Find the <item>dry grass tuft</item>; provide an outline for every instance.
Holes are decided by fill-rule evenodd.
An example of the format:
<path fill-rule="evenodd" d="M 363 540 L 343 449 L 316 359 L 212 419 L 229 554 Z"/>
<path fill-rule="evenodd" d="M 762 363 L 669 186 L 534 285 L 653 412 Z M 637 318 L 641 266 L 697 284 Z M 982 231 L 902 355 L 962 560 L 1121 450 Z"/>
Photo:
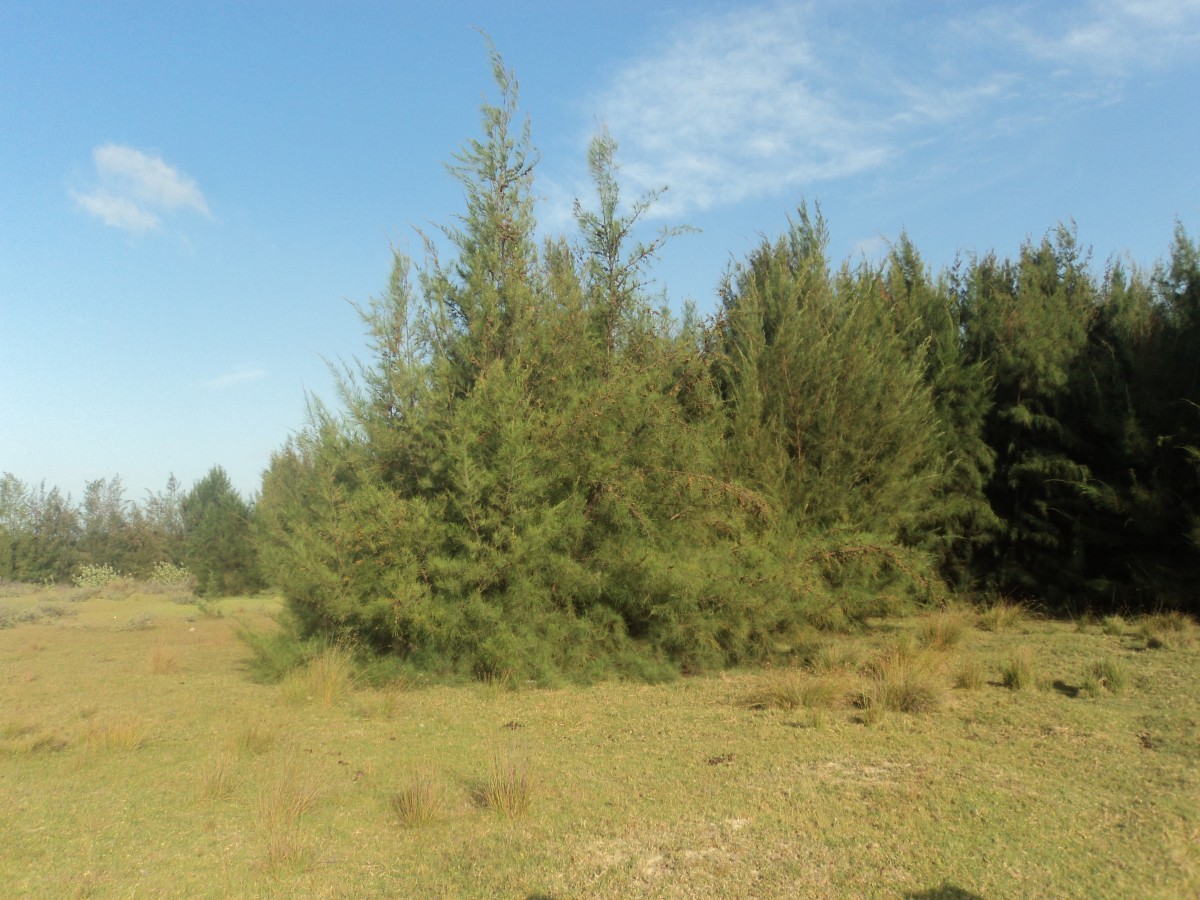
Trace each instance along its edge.
<path fill-rule="evenodd" d="M 1093 663 L 1085 677 L 1082 688 L 1084 692 L 1094 696 L 1099 694 L 1102 690 L 1106 690 L 1115 695 L 1121 695 L 1127 690 L 1130 684 L 1131 678 L 1128 668 L 1122 663 L 1115 659 L 1106 657 Z"/>
<path fill-rule="evenodd" d="M 348 648 L 335 644 L 313 658 L 303 667 L 285 678 L 282 684 L 284 695 L 289 702 L 298 704 L 313 701 L 325 709 L 332 708 L 336 703 L 351 692 L 353 686 L 354 666 L 353 655 Z"/>
<path fill-rule="evenodd" d="M 1028 611 L 1021 605 L 1001 597 L 980 613 L 978 618 L 980 628 L 993 632 L 1000 632 L 1013 630 L 1023 625 L 1028 620 Z"/>
<path fill-rule="evenodd" d="M 99 752 L 110 751 L 117 752 L 138 750 L 145 745 L 148 735 L 148 730 L 145 723 L 133 717 L 126 717 L 106 723 L 92 722 L 85 735 L 84 745 L 88 751 Z"/>
<path fill-rule="evenodd" d="M 178 671 L 179 665 L 177 657 L 170 651 L 161 646 L 155 648 L 151 653 L 148 663 L 149 672 L 156 675 L 169 674 Z"/>
<path fill-rule="evenodd" d="M 1114 614 L 1105 616 L 1101 619 L 1100 626 L 1103 633 L 1110 636 L 1120 636 L 1124 634 L 1128 624 L 1122 616 Z"/>
<path fill-rule="evenodd" d="M 966 633 L 969 626 L 965 617 L 957 611 L 944 611 L 925 618 L 920 624 L 917 634 L 918 645 L 931 650 L 948 650 L 959 644 Z"/>
<path fill-rule="evenodd" d="M 314 806 L 322 791 L 321 785 L 309 772 L 300 766 L 297 759 L 286 759 L 276 772 L 274 779 L 260 791 L 258 807 L 259 822 L 264 836 L 267 867 L 271 869 L 297 865 L 304 860 L 307 848 L 301 838 L 300 820 Z"/>
<path fill-rule="evenodd" d="M 953 681 L 955 687 L 964 690 L 976 690 L 982 687 L 987 681 L 987 673 L 985 665 L 978 657 L 969 656 L 960 660 L 955 669 Z"/>
<path fill-rule="evenodd" d="M 200 779 L 200 794 L 203 799 L 214 800 L 226 799 L 232 795 L 235 787 L 235 772 L 236 764 L 234 758 L 228 754 L 221 754 L 214 758 L 202 773 Z"/>
<path fill-rule="evenodd" d="M 747 704 L 753 709 L 805 710 L 830 709 L 836 706 L 847 692 L 847 687 L 842 680 L 832 676 L 816 676 L 793 670 L 785 670 L 765 677 L 747 699 Z"/>
<path fill-rule="evenodd" d="M 935 710 L 941 705 L 944 695 L 944 687 L 941 680 L 940 663 L 930 652 L 917 650 L 904 643 L 893 643 L 882 650 L 866 669 L 868 684 L 859 694 L 858 704 L 863 711 L 864 722 L 873 723 L 880 720 L 887 711 L 922 713 Z"/>
<path fill-rule="evenodd" d="M 403 826 L 414 827 L 425 825 L 435 820 L 440 815 L 444 805 L 444 792 L 441 783 L 428 771 L 420 770 L 413 773 L 410 777 L 391 797 L 391 806 Z"/>
<path fill-rule="evenodd" d="M 1039 681 L 1036 664 L 1031 651 L 1027 648 L 1019 648 L 1012 653 L 1001 668 L 1001 680 L 1004 686 L 1016 691 L 1030 690 L 1039 686 Z"/>
<path fill-rule="evenodd" d="M 482 805 L 510 818 L 516 818 L 527 813 L 532 803 L 533 784 L 528 765 L 524 759 L 497 751 L 493 755 L 488 775 L 476 790 L 477 801 Z"/>
<path fill-rule="evenodd" d="M 1139 623 L 1139 632 L 1149 649 L 1177 649 L 1192 646 L 1197 640 L 1197 625 L 1187 614 L 1177 611 L 1170 611 L 1144 616 Z"/>
<path fill-rule="evenodd" d="M 254 756 L 263 754 L 273 748 L 277 739 L 277 730 L 271 725 L 263 721 L 253 720 L 242 724 L 232 735 L 232 743 L 233 749 L 238 755 L 247 756 Z"/>

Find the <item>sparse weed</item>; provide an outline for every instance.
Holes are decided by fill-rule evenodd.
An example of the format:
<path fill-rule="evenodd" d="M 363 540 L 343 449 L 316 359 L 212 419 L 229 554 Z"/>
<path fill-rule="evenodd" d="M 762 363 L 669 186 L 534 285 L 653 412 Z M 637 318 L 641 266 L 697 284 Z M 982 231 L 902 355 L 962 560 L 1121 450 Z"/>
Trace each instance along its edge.
<path fill-rule="evenodd" d="M 527 762 L 523 759 L 497 751 L 493 756 L 487 777 L 477 789 L 477 799 L 480 804 L 510 818 L 522 816 L 529 810 L 532 798 L 532 780 Z"/>
<path fill-rule="evenodd" d="M 412 827 L 424 825 L 433 821 L 440 815 L 444 802 L 443 790 L 440 782 L 427 771 L 420 770 L 413 773 L 409 778 L 391 797 L 391 806 L 403 826 Z"/>
<path fill-rule="evenodd" d="M 133 717 L 126 717 L 108 722 L 92 722 L 85 735 L 84 744 L 89 751 L 98 752 L 118 752 L 139 750 L 147 741 L 147 727 L 143 722 Z"/>
<path fill-rule="evenodd" d="M 1005 687 L 1015 690 L 1029 690 L 1038 686 L 1037 668 L 1031 651 L 1027 648 L 1019 648 L 1011 654 L 1007 661 L 1001 667 L 1001 680 Z"/>
<path fill-rule="evenodd" d="M 1028 618 L 1028 614 L 1025 608 L 1020 604 L 1001 598 L 979 614 L 979 625 L 982 629 L 993 632 L 999 632 L 1013 630 L 1024 624 Z"/>

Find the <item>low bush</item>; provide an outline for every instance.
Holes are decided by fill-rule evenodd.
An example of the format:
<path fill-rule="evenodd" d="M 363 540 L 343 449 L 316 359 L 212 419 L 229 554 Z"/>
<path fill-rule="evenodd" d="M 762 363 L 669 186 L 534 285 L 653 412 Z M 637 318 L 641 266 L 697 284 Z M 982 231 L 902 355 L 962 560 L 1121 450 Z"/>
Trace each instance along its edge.
<path fill-rule="evenodd" d="M 79 588 L 99 588 L 107 586 L 122 579 L 124 576 L 107 564 L 85 564 L 79 568 L 72 577 L 72 583 Z"/>

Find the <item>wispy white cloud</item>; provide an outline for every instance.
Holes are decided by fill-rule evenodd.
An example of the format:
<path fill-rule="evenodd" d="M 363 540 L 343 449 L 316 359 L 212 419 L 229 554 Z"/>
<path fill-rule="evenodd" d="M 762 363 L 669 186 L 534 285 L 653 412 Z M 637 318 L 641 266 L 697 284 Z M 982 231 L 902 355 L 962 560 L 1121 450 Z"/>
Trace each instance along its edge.
<path fill-rule="evenodd" d="M 1116 77 L 1126 75 L 1131 68 L 1154 68 L 1172 63 L 1181 56 L 1200 50 L 1200 0 L 1091 0 L 1079 6 L 1063 5 L 1055 16 L 1036 22 L 1030 22 L 1028 10 L 1016 7 L 998 13 L 1011 34 L 1033 54 L 1059 66 L 1084 67 L 1100 74 Z"/>
<path fill-rule="evenodd" d="M 1200 49 L 1200 0 L 1092 0 L 1072 5 L 945 5 L 922 15 L 881 0 L 834 5 L 783 0 L 766 5 L 698 15 L 620 69 L 594 100 L 594 107 L 621 145 L 623 183 L 637 191 L 671 187 L 654 212 L 669 217 L 781 192 L 803 192 L 826 182 L 882 169 L 916 146 L 986 140 L 1044 122 L 1072 104 L 1110 102 L 1115 84 L 1132 70 Z"/>
<path fill-rule="evenodd" d="M 269 372 L 261 366 L 249 364 L 244 364 L 235 367 L 228 372 L 203 382 L 202 386 L 209 390 L 224 390 L 261 380 L 268 376 Z"/>
<path fill-rule="evenodd" d="M 116 144 L 106 144 L 94 148 L 93 155 L 98 185 L 88 192 L 71 191 L 71 196 L 80 208 L 110 226 L 136 234 L 159 229 L 162 214 L 179 211 L 189 211 L 209 217 L 211 213 L 207 202 L 196 181 L 158 157 L 149 155 L 133 148 Z"/>
<path fill-rule="evenodd" d="M 776 6 L 721 14 L 695 20 L 675 33 L 654 56 L 635 61 L 619 73 L 598 103 L 603 118 L 621 143 L 625 177 L 639 190 L 671 186 L 658 211 L 671 216 L 683 208 L 704 208 L 729 203 L 778 187 L 853 174 L 880 165 L 891 152 L 885 133 L 845 102 L 824 70 L 824 62 L 809 38 L 807 7 Z"/>

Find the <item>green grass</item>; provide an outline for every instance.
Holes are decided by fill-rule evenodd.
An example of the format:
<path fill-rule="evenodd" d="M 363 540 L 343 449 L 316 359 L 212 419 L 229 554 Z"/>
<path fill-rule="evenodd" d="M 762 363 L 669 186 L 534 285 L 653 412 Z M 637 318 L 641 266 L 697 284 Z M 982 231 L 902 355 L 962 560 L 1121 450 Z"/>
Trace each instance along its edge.
<path fill-rule="evenodd" d="M 997 676 L 1015 650 L 1013 633 L 969 630 L 944 650 L 921 649 L 924 619 L 872 621 L 862 631 L 824 639 L 818 657 L 837 666 L 732 672 L 656 685 L 613 682 L 551 690 L 446 685 L 367 688 L 349 676 L 331 702 L 284 703 L 281 686 L 255 681 L 239 630 L 268 633 L 279 604 L 271 598 L 226 598 L 223 618 L 198 618 L 194 607 L 135 591 L 120 597 L 95 596 L 71 604 L 78 614 L 17 623 L 0 631 L 0 826 L 5 834 L 0 873 L 7 895 L 27 897 L 230 896 L 519 896 L 593 897 L 1066 896 L 1200 896 L 1200 721 L 1200 642 L 1144 653 L 1133 621 L 1121 639 L 1039 617 L 1025 620 L 1018 639 L 1045 690 L 1007 691 Z M 1122 695 L 1106 686 L 1089 698 L 1079 684 L 1110 658 L 1128 674 Z M 874 724 L 847 697 L 885 685 L 894 692 Z M 54 600 L 53 595 L 13 592 L 3 601 L 18 611 Z M 146 663 L 158 647 L 168 648 L 179 668 L 154 676 Z M 143 612 L 155 617 L 152 631 L 114 627 Z M 938 699 L 918 712 L 899 712 L 927 689 Z M 974 671 L 970 689 L 953 689 L 965 669 Z M 752 698 L 769 694 L 792 699 L 753 705 Z M 120 749 L 119 733 L 142 736 Z"/>

